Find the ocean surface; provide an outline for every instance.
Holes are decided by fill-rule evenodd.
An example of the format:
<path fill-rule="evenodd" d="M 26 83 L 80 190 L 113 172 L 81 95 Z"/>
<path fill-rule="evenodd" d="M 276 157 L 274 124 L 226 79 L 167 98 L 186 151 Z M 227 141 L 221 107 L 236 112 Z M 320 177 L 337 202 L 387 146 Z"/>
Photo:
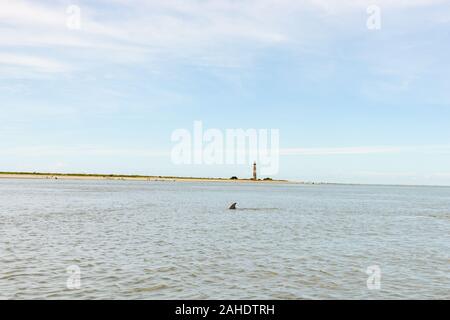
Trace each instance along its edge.
<path fill-rule="evenodd" d="M 190 182 L 28 180 L 0 179 L 0 299 L 450 299 L 450 188 L 439 187 L 364 186 Z M 239 202 L 236 211 L 226 209 L 233 202 Z"/>

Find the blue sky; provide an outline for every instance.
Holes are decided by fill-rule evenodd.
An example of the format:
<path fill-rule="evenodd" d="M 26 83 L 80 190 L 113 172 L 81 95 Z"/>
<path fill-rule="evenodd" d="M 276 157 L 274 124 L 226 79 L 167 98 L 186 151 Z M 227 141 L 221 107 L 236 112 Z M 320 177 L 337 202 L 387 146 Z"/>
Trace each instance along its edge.
<path fill-rule="evenodd" d="M 322 0 L 180 1 L 169 0 L 139 1 L 42 1 L 0 0 L 0 171 L 36 171 L 130 173 L 157 175 L 244 177 L 250 174 L 249 167 L 240 165 L 175 165 L 170 161 L 171 133 L 178 128 L 192 129 L 194 120 L 201 120 L 206 128 L 256 128 L 279 129 L 281 152 L 279 178 L 298 180 L 367 183 L 429 184 L 450 185 L 450 1 L 424 0 L 398 1 L 326 1 Z M 365 24 L 369 16 L 365 9 L 373 3 L 381 8 L 381 30 L 369 30 Z M 67 28 L 69 15 L 66 11 L 71 4 L 81 8 L 81 29 Z"/>

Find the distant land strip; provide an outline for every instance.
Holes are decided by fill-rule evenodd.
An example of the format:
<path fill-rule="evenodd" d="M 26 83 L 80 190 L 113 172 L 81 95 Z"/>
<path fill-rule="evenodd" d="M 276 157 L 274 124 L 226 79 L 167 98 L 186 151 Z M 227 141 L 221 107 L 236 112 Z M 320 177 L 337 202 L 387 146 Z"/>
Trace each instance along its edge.
<path fill-rule="evenodd" d="M 126 180 L 149 181 L 212 181 L 223 182 L 227 181 L 248 182 L 281 183 L 289 183 L 289 180 L 279 180 L 267 178 L 255 180 L 251 179 L 233 177 L 231 178 L 215 178 L 189 177 L 167 176 L 157 176 L 117 174 L 98 174 L 76 173 L 57 173 L 35 172 L 0 172 L 0 178 L 21 179 L 53 179 L 94 180 Z"/>

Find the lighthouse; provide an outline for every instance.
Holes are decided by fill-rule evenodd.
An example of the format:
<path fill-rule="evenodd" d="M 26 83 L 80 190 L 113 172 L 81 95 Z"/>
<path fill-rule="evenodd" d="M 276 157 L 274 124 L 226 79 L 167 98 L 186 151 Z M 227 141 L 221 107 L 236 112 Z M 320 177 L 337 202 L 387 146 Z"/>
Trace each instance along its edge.
<path fill-rule="evenodd" d="M 256 180 L 257 180 L 257 175 L 256 162 L 254 162 L 253 165 L 253 178 L 251 179 Z"/>

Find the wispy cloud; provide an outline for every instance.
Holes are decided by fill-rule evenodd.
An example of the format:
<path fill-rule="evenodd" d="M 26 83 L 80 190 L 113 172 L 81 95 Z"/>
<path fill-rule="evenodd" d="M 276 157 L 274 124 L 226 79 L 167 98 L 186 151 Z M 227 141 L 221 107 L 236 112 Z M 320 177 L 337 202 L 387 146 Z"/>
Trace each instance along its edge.
<path fill-rule="evenodd" d="M 42 156 L 57 157 L 62 156 L 66 157 L 75 156 L 124 156 L 147 157 L 156 157 L 169 156 L 171 151 L 159 150 L 155 150 L 139 148 L 103 147 L 101 146 L 63 146 L 35 145 L 33 146 L 2 148 L 1 154 L 4 156 L 15 156 L 24 157 L 32 155 L 35 156 Z"/>
<path fill-rule="evenodd" d="M 320 27 L 330 14 L 340 13 L 344 22 L 346 14 L 359 12 L 358 17 L 366 15 L 365 8 L 374 1 L 358 1 L 342 0 L 338 1 L 312 0 L 293 1 L 289 0 L 209 1 L 156 0 L 122 1 L 99 1 L 95 3 L 81 3 L 81 30 L 70 30 L 67 26 L 67 1 L 40 2 L 20 0 L 0 0 L 0 48 L 16 49 L 20 52 L 24 47 L 84 50 L 81 56 L 70 50 L 58 53 L 69 63 L 80 63 L 83 57 L 90 60 L 134 62 L 161 58 L 204 65 L 235 66 L 240 64 L 243 51 L 247 56 L 267 46 L 280 46 L 305 44 L 313 38 L 322 38 L 321 33 L 328 33 L 329 29 Z M 402 8 L 434 5 L 445 0 L 427 0 L 395 1 L 379 0 L 374 2 L 384 8 Z M 309 32 L 312 22 L 314 26 L 314 33 Z M 311 20 L 311 12 L 315 18 Z M 74 56 L 79 58 L 74 62 Z"/>
<path fill-rule="evenodd" d="M 405 153 L 450 153 L 450 145 L 441 145 L 439 146 L 372 146 L 350 147 L 313 148 L 285 148 L 280 150 L 280 155 L 296 155 L 315 156 L 338 155 L 353 155 L 376 154 Z"/>
<path fill-rule="evenodd" d="M 61 72 L 68 71 L 69 67 L 63 63 L 53 60 L 46 58 L 35 56 L 16 54 L 10 54 L 0 53 L 0 66 L 7 67 L 22 67 L 42 72 L 51 72 L 49 73 L 57 72 Z"/>
<path fill-rule="evenodd" d="M 35 146 L 2 148 L 2 155 L 15 156 L 37 155 L 42 156 L 58 156 L 62 155 L 69 156 L 74 155 L 81 156 L 125 156 L 148 157 L 159 157 L 170 156 L 171 151 L 162 149 L 158 150 L 140 148 L 110 147 L 88 145 L 74 146 L 49 146 L 33 145 Z M 433 145 L 428 146 L 374 146 L 352 147 L 313 148 L 280 148 L 280 156 L 321 156 L 344 155 L 359 155 L 382 154 L 409 153 L 446 154 L 450 154 L 450 145 Z M 245 154 L 248 150 L 237 151 Z M 218 153 L 226 153 L 228 150 L 223 150 Z"/>

